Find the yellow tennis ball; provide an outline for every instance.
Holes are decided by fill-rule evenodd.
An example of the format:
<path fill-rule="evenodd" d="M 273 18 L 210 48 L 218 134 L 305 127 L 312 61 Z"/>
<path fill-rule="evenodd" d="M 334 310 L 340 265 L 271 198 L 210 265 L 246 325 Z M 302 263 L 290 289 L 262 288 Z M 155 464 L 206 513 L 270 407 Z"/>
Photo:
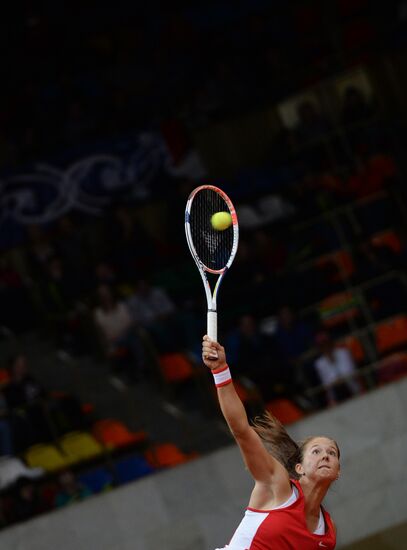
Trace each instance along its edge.
<path fill-rule="evenodd" d="M 221 211 L 216 213 L 212 215 L 211 220 L 212 227 L 216 230 L 221 231 L 222 231 L 228 228 L 232 223 L 232 217 L 230 213 L 225 211 Z"/>

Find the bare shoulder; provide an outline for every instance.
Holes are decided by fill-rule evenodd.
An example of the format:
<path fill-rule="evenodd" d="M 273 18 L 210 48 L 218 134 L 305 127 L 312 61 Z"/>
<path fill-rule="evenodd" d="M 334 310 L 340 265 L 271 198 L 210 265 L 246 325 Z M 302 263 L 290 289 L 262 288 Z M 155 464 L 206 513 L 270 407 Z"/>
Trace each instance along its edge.
<path fill-rule="evenodd" d="M 273 473 L 268 481 L 262 481 L 256 480 L 249 502 L 249 507 L 257 509 L 269 510 L 286 502 L 292 493 L 292 485 L 287 471 L 278 461 L 274 466 Z"/>

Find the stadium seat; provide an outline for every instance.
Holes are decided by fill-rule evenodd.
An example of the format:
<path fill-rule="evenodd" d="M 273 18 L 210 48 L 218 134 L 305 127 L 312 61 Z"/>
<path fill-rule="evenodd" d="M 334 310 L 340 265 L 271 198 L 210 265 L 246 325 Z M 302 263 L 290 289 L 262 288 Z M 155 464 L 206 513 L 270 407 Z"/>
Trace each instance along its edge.
<path fill-rule="evenodd" d="M 388 230 L 374 235 L 371 238 L 371 242 L 373 246 L 378 247 L 385 246 L 389 248 L 396 254 L 400 254 L 402 250 L 403 246 L 399 236 L 398 236 L 396 232 L 392 230 Z"/>
<path fill-rule="evenodd" d="M 266 404 L 266 410 L 278 419 L 283 424 L 287 425 L 296 422 L 304 417 L 304 412 L 292 401 L 286 398 L 276 398 Z"/>
<path fill-rule="evenodd" d="M 197 456 L 197 453 L 186 454 L 181 451 L 174 443 L 162 443 L 161 444 L 157 444 L 149 448 L 145 453 L 145 457 L 150 465 L 156 468 L 161 468 L 172 467 L 189 461 Z"/>
<path fill-rule="evenodd" d="M 104 453 L 104 449 L 100 443 L 90 434 L 85 432 L 75 431 L 77 432 L 71 432 L 65 435 L 59 440 L 59 444 L 69 463 L 73 464 L 100 456 Z"/>
<path fill-rule="evenodd" d="M 145 431 L 132 432 L 120 421 L 112 419 L 105 419 L 96 422 L 93 426 L 92 431 L 93 435 L 101 444 L 110 449 L 120 448 L 139 443 L 141 443 L 147 440 L 147 435 Z"/>
<path fill-rule="evenodd" d="M 349 350 L 353 358 L 356 363 L 361 363 L 365 358 L 366 354 L 363 346 L 361 341 L 356 336 L 350 335 L 336 342 L 337 346 L 344 347 Z"/>
<path fill-rule="evenodd" d="M 340 282 L 347 278 L 350 278 L 353 274 L 355 270 L 355 266 L 352 257 L 350 253 L 344 250 L 339 250 L 339 251 L 320 257 L 316 260 L 316 266 L 321 269 L 332 263 L 337 267 L 337 271 L 332 277 L 332 282 Z"/>
<path fill-rule="evenodd" d="M 376 347 L 378 353 L 383 354 L 398 347 L 407 346 L 407 315 L 402 315 L 395 317 L 377 324 L 374 331 Z"/>
<path fill-rule="evenodd" d="M 66 458 L 54 445 L 48 444 L 37 444 L 27 449 L 24 456 L 26 463 L 31 467 L 40 467 L 49 472 L 53 472 L 64 468 L 68 466 L 70 462 Z"/>
<path fill-rule="evenodd" d="M 161 373 L 165 381 L 171 383 L 181 382 L 190 379 L 194 374 L 194 370 L 191 361 L 182 353 L 169 353 L 167 354 L 162 354 L 159 358 L 159 365 Z"/>
<path fill-rule="evenodd" d="M 322 322 L 326 328 L 334 327 L 350 320 L 360 315 L 359 305 L 356 297 L 351 292 L 344 292 L 331 295 L 321 301 L 318 307 Z"/>
<path fill-rule="evenodd" d="M 381 385 L 395 381 L 400 379 L 407 375 L 407 352 L 398 352 L 390 355 L 382 359 L 379 364 L 377 368 L 377 377 L 379 385 Z"/>
<path fill-rule="evenodd" d="M 108 469 L 103 467 L 99 467 L 86 472 L 82 473 L 78 475 L 78 481 L 82 483 L 91 489 L 93 493 L 99 493 L 108 490 L 113 487 L 114 481 L 113 475 Z"/>
<path fill-rule="evenodd" d="M 155 472 L 155 468 L 142 456 L 136 455 L 115 461 L 114 468 L 117 484 L 124 484 L 135 480 Z"/>
<path fill-rule="evenodd" d="M 6 385 L 9 381 L 9 374 L 8 369 L 2 368 L 0 370 L 0 387 Z"/>

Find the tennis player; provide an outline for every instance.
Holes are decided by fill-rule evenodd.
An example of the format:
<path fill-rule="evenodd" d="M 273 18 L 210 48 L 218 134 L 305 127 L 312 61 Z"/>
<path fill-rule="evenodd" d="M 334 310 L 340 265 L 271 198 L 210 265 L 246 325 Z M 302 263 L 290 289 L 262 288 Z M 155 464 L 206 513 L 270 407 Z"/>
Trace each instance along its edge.
<path fill-rule="evenodd" d="M 212 372 L 217 389 L 219 403 L 225 419 L 240 449 L 246 466 L 254 480 L 254 485 L 244 517 L 228 544 L 223 550 L 307 550 L 334 549 L 336 542 L 336 528 L 329 514 L 321 505 L 324 498 L 332 483 L 338 479 L 340 470 L 338 445 L 333 439 L 321 436 L 313 436 L 298 444 L 293 441 L 279 421 L 267 413 L 250 426 L 244 407 L 235 390 L 227 363 L 224 347 L 204 335 L 202 350 L 203 361 Z"/>

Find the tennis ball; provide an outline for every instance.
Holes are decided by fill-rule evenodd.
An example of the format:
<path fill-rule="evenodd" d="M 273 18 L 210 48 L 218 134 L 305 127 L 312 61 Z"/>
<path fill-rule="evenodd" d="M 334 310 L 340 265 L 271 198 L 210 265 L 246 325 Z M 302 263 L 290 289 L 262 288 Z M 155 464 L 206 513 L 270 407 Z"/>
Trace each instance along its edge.
<path fill-rule="evenodd" d="M 232 218 L 230 213 L 225 211 L 221 211 L 216 213 L 212 215 L 211 220 L 212 227 L 216 230 L 221 231 L 222 231 L 228 228 L 232 223 Z"/>

